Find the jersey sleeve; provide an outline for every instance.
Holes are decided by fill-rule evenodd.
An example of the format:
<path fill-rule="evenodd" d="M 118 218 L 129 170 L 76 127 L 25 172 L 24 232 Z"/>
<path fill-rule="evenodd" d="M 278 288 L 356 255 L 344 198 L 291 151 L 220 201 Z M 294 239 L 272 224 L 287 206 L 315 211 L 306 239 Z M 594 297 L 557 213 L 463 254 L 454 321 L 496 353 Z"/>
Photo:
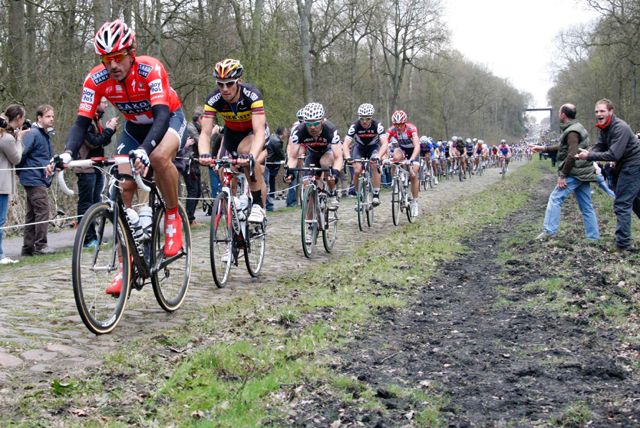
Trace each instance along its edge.
<path fill-rule="evenodd" d="M 387 135 L 387 132 L 384 127 L 382 123 L 378 123 L 377 129 L 377 133 L 380 137 L 381 136 Z"/>
<path fill-rule="evenodd" d="M 218 112 L 215 106 L 219 100 L 221 96 L 220 92 L 215 91 L 206 97 L 204 106 L 203 107 L 204 116 L 214 118 Z"/>
<path fill-rule="evenodd" d="M 353 139 L 354 135 L 355 137 L 356 129 L 355 124 L 352 124 L 349 128 L 347 132 L 346 136 L 352 139 Z"/>
<path fill-rule="evenodd" d="M 257 89 L 243 85 L 242 89 L 243 93 L 246 97 L 246 98 L 250 100 L 250 107 L 252 114 L 263 115 L 264 113 L 264 102 L 260 93 Z"/>
<path fill-rule="evenodd" d="M 86 77 L 83 84 L 80 104 L 77 113 L 78 115 L 92 119 L 102 96 L 103 95 L 100 89 L 100 84 L 106 81 L 109 77 L 106 69 L 102 69 L 102 71 L 96 71 L 92 70 Z"/>

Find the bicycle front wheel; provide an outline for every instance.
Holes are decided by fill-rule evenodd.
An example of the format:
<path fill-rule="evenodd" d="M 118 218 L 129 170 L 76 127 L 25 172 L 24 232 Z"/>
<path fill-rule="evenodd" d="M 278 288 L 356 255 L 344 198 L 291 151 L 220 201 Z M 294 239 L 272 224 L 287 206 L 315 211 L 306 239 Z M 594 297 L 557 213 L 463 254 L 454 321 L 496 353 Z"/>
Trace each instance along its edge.
<path fill-rule="evenodd" d="M 305 257 L 310 258 L 314 254 L 318 231 L 317 213 L 318 211 L 316 203 L 317 199 L 316 194 L 316 190 L 313 185 L 309 185 L 305 190 L 303 194 L 303 200 L 301 214 L 301 236 L 302 246 Z"/>
<path fill-rule="evenodd" d="M 325 226 L 322 231 L 323 244 L 325 249 L 327 253 L 331 253 L 336 241 L 337 237 L 337 229 L 338 221 L 337 210 L 329 210 L 326 206 L 321 214 L 324 218 Z"/>
<path fill-rule="evenodd" d="M 392 216 L 393 224 L 397 226 L 399 224 L 400 206 L 400 183 L 397 177 L 394 177 L 392 183 L 392 199 L 391 203 L 392 207 Z"/>
<path fill-rule="evenodd" d="M 90 207 L 84 215 L 75 235 L 72 260 L 72 281 L 75 301 L 80 316 L 87 329 L 96 334 L 110 333 L 122 318 L 130 291 L 131 260 L 124 225 L 120 218 L 114 219 L 114 213 L 108 203 L 99 203 Z M 119 296 L 115 297 L 105 292 L 108 285 L 121 273 L 122 287 Z"/>
<path fill-rule="evenodd" d="M 262 267 L 265 253 L 266 241 L 266 235 L 263 221 L 262 223 L 247 223 L 246 243 L 244 247 L 244 254 L 245 262 L 248 272 L 252 277 L 256 277 L 259 273 Z"/>
<path fill-rule="evenodd" d="M 374 218 L 373 192 L 371 181 L 367 181 L 366 188 L 366 207 L 367 226 L 370 227 L 372 226 Z"/>
<path fill-rule="evenodd" d="M 165 311 L 172 312 L 178 309 L 184 301 L 189 287 L 192 261 L 190 228 L 187 213 L 179 203 L 178 210 L 182 224 L 182 250 L 168 261 L 164 258 L 163 250 L 165 239 L 165 211 L 161 210 L 157 218 L 152 233 L 152 244 L 151 265 L 152 271 L 151 280 L 156 300 Z"/>
<path fill-rule="evenodd" d="M 221 192 L 216 198 L 213 204 L 212 214 L 210 224 L 210 238 L 209 242 L 210 258 L 210 262 L 214 281 L 217 287 L 223 288 L 228 280 L 232 259 L 232 244 L 233 234 L 230 216 L 229 202 L 227 193 Z"/>
<path fill-rule="evenodd" d="M 357 200 L 357 207 L 356 205 L 357 212 L 358 226 L 360 231 L 364 231 L 365 215 L 366 217 L 365 211 L 369 212 L 368 211 L 367 202 L 367 189 L 364 178 L 360 178 L 358 183 Z"/>

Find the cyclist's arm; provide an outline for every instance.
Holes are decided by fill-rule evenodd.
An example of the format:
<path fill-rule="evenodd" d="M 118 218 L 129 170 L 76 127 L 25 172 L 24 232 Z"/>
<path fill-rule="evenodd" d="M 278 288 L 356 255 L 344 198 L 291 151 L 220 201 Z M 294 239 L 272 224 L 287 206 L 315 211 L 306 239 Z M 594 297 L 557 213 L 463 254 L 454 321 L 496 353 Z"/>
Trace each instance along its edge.
<path fill-rule="evenodd" d="M 149 131 L 142 144 L 142 148 L 149 154 L 154 150 L 157 145 L 161 142 L 169 128 L 170 113 L 168 105 L 162 104 L 155 104 L 151 109 L 153 116 L 153 123 Z"/>
<path fill-rule="evenodd" d="M 79 150 L 85 138 L 88 128 L 91 123 L 91 119 L 85 116 L 77 115 L 76 120 L 70 129 L 64 151 L 71 154 L 73 158 L 77 158 Z"/>
<path fill-rule="evenodd" d="M 352 141 L 352 138 L 347 135 L 344 140 L 343 145 L 343 153 L 344 157 L 349 158 L 351 158 L 351 150 L 350 146 Z"/>
<path fill-rule="evenodd" d="M 209 116 L 203 115 L 201 118 L 201 127 L 200 136 L 198 142 L 198 150 L 200 155 L 207 154 L 211 154 L 211 139 L 214 126 L 214 116 Z"/>
<path fill-rule="evenodd" d="M 290 168 L 295 168 L 297 167 L 299 152 L 300 154 L 300 145 L 293 142 L 291 136 L 287 145 L 287 166 Z"/>
<path fill-rule="evenodd" d="M 258 159 L 260 153 L 264 150 L 265 144 L 265 133 L 266 119 L 263 113 L 258 114 L 254 113 L 252 115 L 252 125 L 254 137 L 252 143 L 250 151 L 254 159 Z"/>
<path fill-rule="evenodd" d="M 338 171 L 342 169 L 343 165 L 343 153 L 342 148 L 340 143 L 336 143 L 338 144 L 332 144 L 331 147 L 333 153 L 334 159 L 333 164 L 333 168 Z"/>
<path fill-rule="evenodd" d="M 379 153 L 380 159 L 384 159 L 387 155 L 388 151 L 389 141 L 387 134 L 384 134 L 380 136 L 380 149 Z"/>
<path fill-rule="evenodd" d="M 419 159 L 420 151 L 420 147 L 419 138 L 417 132 L 412 136 L 413 147 L 414 146 L 413 152 L 410 159 L 412 161 L 418 160 Z"/>

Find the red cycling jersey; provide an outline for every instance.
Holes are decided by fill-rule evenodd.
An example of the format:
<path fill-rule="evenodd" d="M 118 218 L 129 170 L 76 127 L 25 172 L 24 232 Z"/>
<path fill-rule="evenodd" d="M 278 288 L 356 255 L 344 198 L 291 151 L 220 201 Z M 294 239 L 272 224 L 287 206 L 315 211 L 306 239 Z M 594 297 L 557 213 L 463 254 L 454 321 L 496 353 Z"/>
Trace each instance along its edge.
<path fill-rule="evenodd" d="M 146 56 L 138 56 L 135 60 L 125 80 L 121 82 L 112 79 L 102 63 L 91 70 L 85 79 L 83 85 L 81 102 L 78 111 L 78 115 L 92 118 L 102 97 L 106 97 L 124 116 L 125 120 L 138 124 L 149 124 L 153 122 L 152 105 L 167 105 L 172 113 L 182 107 L 178 95 L 170 85 L 167 73 L 161 62 L 154 58 Z"/>
<path fill-rule="evenodd" d="M 394 126 L 388 129 L 387 133 L 388 135 L 388 139 L 390 143 L 397 142 L 401 148 L 406 149 L 413 149 L 414 145 L 413 140 L 414 136 L 419 136 L 417 128 L 414 124 L 410 123 L 406 123 L 405 128 L 403 132 L 401 132 Z"/>

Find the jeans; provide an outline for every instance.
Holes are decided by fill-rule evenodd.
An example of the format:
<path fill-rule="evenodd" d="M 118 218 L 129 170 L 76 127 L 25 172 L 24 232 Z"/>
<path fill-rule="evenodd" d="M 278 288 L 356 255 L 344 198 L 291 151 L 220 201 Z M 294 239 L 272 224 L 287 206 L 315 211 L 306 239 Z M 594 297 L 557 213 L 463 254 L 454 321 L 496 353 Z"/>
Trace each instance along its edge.
<path fill-rule="evenodd" d="M 77 213 L 79 222 L 86 211 L 94 204 L 101 201 L 101 194 L 104 183 L 104 177 L 102 174 L 92 173 L 79 173 L 77 176 L 78 194 Z M 85 238 L 84 244 L 86 244 L 98 238 L 97 237 L 93 224 L 89 229 Z"/>
<path fill-rule="evenodd" d="M 220 191 L 221 186 L 220 179 L 218 175 L 213 168 L 209 168 L 208 170 L 210 183 L 211 193 L 211 197 L 214 198 L 217 196 Z"/>
<path fill-rule="evenodd" d="M 276 165 L 269 165 L 265 167 L 264 176 L 265 182 L 268 183 L 268 190 L 267 199 L 266 210 L 269 211 L 273 210 L 273 205 L 274 195 L 276 191 L 276 178 L 280 168 L 280 164 Z"/>
<path fill-rule="evenodd" d="M 3 231 L 2 227 L 3 227 L 6 221 L 7 214 L 9 205 L 9 194 L 0 194 L 0 260 L 4 258 L 3 241 L 2 243 L 3 235 Z"/>
<path fill-rule="evenodd" d="M 633 165 L 631 166 L 624 166 L 617 177 L 617 182 L 615 190 L 614 211 L 617 218 L 617 223 L 615 235 L 616 246 L 619 248 L 629 248 L 631 245 L 631 214 L 632 210 L 640 219 L 640 165 Z"/>
<path fill-rule="evenodd" d="M 556 186 L 549 197 L 544 220 L 544 229 L 547 234 L 551 235 L 555 235 L 559 229 L 561 208 L 567 197 L 572 193 L 574 193 L 583 218 L 584 230 L 587 239 L 592 240 L 599 240 L 599 230 L 596 216 L 591 199 L 591 190 L 590 183 L 581 181 L 573 177 L 566 177 L 566 186 L 563 190 Z"/>
<path fill-rule="evenodd" d="M 615 197 L 615 194 L 608 186 L 603 175 L 596 175 L 598 186 L 606 193 L 611 197 Z"/>
<path fill-rule="evenodd" d="M 24 229 L 22 252 L 23 255 L 32 254 L 47 247 L 48 222 L 49 218 L 49 205 L 47 188 L 43 186 L 24 186 L 26 193 L 26 211 L 25 222 L 27 225 Z M 40 223 L 38 224 L 29 224 L 31 223 Z"/>
<path fill-rule="evenodd" d="M 187 192 L 186 211 L 190 225 L 195 219 L 195 211 L 201 195 L 201 188 L 200 175 L 199 171 L 190 171 L 188 175 L 185 171 L 182 174 Z M 194 164 L 191 168 L 199 168 L 198 164 Z"/>
<path fill-rule="evenodd" d="M 287 197 L 286 206 L 288 207 L 292 207 L 297 205 L 297 174 L 294 174 L 294 178 L 289 185 L 289 189 L 287 193 Z"/>

